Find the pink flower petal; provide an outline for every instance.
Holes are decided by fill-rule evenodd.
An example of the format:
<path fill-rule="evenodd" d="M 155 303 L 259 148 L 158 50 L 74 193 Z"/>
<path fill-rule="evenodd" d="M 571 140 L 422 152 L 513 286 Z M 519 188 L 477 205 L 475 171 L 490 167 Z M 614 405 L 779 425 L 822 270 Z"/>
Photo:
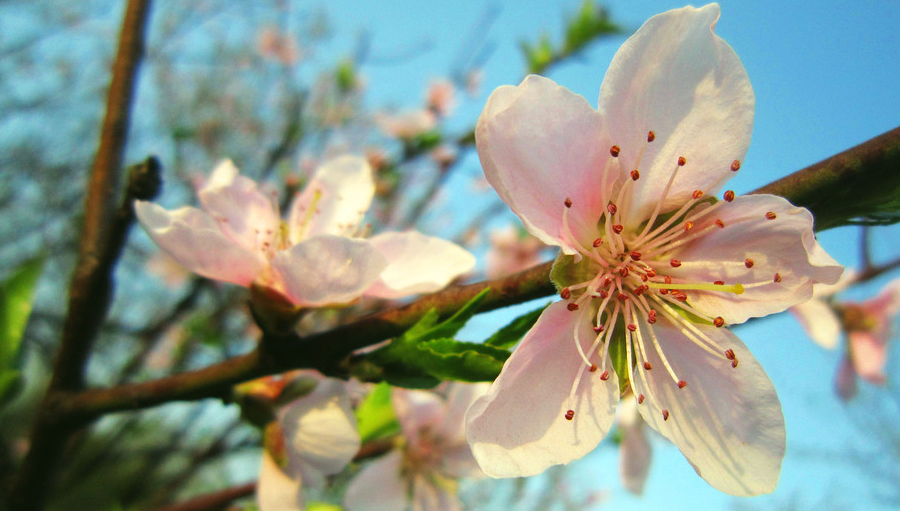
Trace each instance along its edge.
<path fill-rule="evenodd" d="M 658 202 L 679 157 L 684 155 L 687 163 L 675 179 L 662 210 L 669 211 L 683 204 L 696 189 L 712 194 L 731 173 L 730 166 L 734 160 L 742 161 L 750 142 L 753 120 L 754 94 L 744 67 L 731 47 L 712 32 L 720 15 L 718 5 L 710 4 L 699 9 L 688 7 L 669 11 L 649 19 L 616 53 L 601 85 L 599 111 L 607 122 L 607 129 L 621 150 L 619 158 L 624 173 L 637 168 L 643 177 L 636 182 L 631 206 L 641 213 L 628 216 L 631 220 L 646 219 Z M 651 143 L 647 143 L 647 133 L 652 130 L 657 138 Z"/>
<path fill-rule="evenodd" d="M 419 433 L 424 429 L 436 432 L 445 418 L 445 407 L 441 398 L 433 392 L 416 390 L 408 390 L 395 387 L 392 391 L 392 403 L 403 432 L 403 436 L 407 439 L 409 445 L 415 445 L 418 441 Z"/>
<path fill-rule="evenodd" d="M 436 237 L 427 236 L 415 231 L 407 232 L 388 232 L 373 236 L 369 240 L 381 253 L 388 262 L 379 279 L 365 294 L 372 296 L 391 299 L 415 294 L 438 291 L 448 285 L 452 280 L 473 268 L 476 261 L 472 254 L 455 244 Z"/>
<path fill-rule="evenodd" d="M 859 377 L 873 384 L 884 385 L 886 381 L 884 370 L 886 361 L 886 339 L 878 336 L 871 332 L 861 331 L 850 331 L 848 335 L 849 348 L 851 356 L 852 366 Z"/>
<path fill-rule="evenodd" d="M 776 486 L 785 449 L 785 432 L 781 406 L 773 384 L 761 366 L 736 336 L 726 329 L 697 324 L 696 328 L 722 353 L 727 349 L 733 350 L 739 363 L 735 369 L 724 356 L 715 356 L 702 349 L 684 334 L 683 327 L 677 327 L 664 318 L 654 324 L 654 331 L 676 376 L 686 382 L 685 388 L 679 388 L 666 370 L 663 362 L 652 344 L 645 342 L 648 359 L 653 368 L 648 372 L 639 364 L 632 379 L 636 393 L 643 393 L 647 399 L 637 407 L 645 421 L 678 447 L 700 476 L 718 490 L 737 496 L 748 496 L 771 492 Z M 641 324 L 644 340 L 650 340 L 646 325 Z M 664 408 L 669 419 L 664 420 Z"/>
<path fill-rule="evenodd" d="M 344 499 L 344 505 L 348 511 L 393 511 L 406 509 L 407 499 L 407 482 L 401 475 L 402 453 L 395 450 L 376 460 L 369 463 L 349 483 Z"/>
<path fill-rule="evenodd" d="M 224 160 L 216 168 L 207 183 L 198 193 L 203 208 L 220 226 L 225 235 L 246 249 L 253 251 L 258 250 L 262 242 L 267 241 L 272 243 L 278 232 L 280 221 L 273 198 L 264 194 L 259 190 L 255 181 L 239 175 L 237 169 L 230 160 Z"/>
<path fill-rule="evenodd" d="M 272 259 L 272 268 L 277 271 L 283 280 L 287 296 L 297 305 L 306 306 L 320 306 L 349 302 L 357 298 L 373 285 L 386 265 L 385 259 L 377 249 L 368 241 L 329 235 L 319 235 L 301 242 L 287 250 L 277 252 Z"/>
<path fill-rule="evenodd" d="M 790 307 L 790 312 L 793 313 L 812 340 L 825 349 L 834 349 L 841 337 L 843 330 L 840 320 L 830 305 L 824 301 L 814 298 L 806 302 Z"/>
<path fill-rule="evenodd" d="M 632 397 L 621 400 L 617 414 L 617 424 L 621 432 L 622 438 L 619 455 L 619 468 L 622 485 L 630 492 L 637 495 L 642 494 L 649 471 L 652 454 L 651 446 L 645 431 L 645 425 L 638 412 L 636 400 Z"/>
<path fill-rule="evenodd" d="M 301 480 L 299 476 L 295 477 L 288 476 L 278 465 L 265 449 L 263 453 L 256 495 L 259 511 L 300 511 L 306 508 L 302 497 L 301 488 Z"/>
<path fill-rule="evenodd" d="M 582 244 L 590 243 L 596 230 L 596 224 L 605 206 L 600 195 L 602 172 L 612 144 L 604 128 L 603 119 L 584 98 L 573 93 L 546 78 L 530 75 L 517 87 L 499 87 L 490 97 L 476 125 L 476 141 L 485 176 L 501 197 L 522 220 L 528 231 L 547 244 L 561 246 L 571 254 L 570 243 L 563 239 L 562 215 L 566 199 L 570 198 L 573 204 L 568 213 L 570 228 Z"/>
<path fill-rule="evenodd" d="M 371 168 L 364 158 L 353 156 L 342 156 L 328 161 L 318 169 L 315 175 L 302 192 L 293 202 L 289 218 L 289 234 L 291 243 L 296 244 L 305 239 L 320 234 L 329 234 L 341 236 L 353 236 L 357 234 L 361 220 L 369 208 L 374 194 L 374 182 Z M 314 204 L 315 209 L 312 213 L 308 211 Z"/>
<path fill-rule="evenodd" d="M 163 249 L 185 268 L 204 277 L 245 286 L 249 286 L 267 265 L 265 258 L 259 253 L 251 252 L 223 234 L 218 225 L 209 215 L 195 208 L 187 207 L 172 211 L 168 211 L 156 204 L 143 201 L 135 201 L 135 210 L 137 218 L 153 241 Z"/>
<path fill-rule="evenodd" d="M 566 302 L 556 302 L 548 307 L 505 364 L 499 376 L 486 395 L 476 400 L 470 408 L 466 417 L 468 439 L 475 457 L 486 474 L 493 477 L 513 477 L 534 475 L 553 465 L 568 462 L 583 456 L 595 448 L 611 427 L 619 394 L 618 381 L 614 374 L 605 382 L 597 374 L 588 372 L 575 346 L 573 332 L 577 327 L 584 351 L 588 351 L 595 336 L 586 321 L 576 321 L 581 315 L 568 311 Z M 583 371 L 582 378 L 573 397 L 569 399 L 573 381 Z M 574 420 L 566 420 L 565 415 L 570 408 L 575 411 Z"/>
<path fill-rule="evenodd" d="M 710 224 L 713 218 L 721 219 L 726 227 L 718 228 L 675 250 L 672 255 L 681 261 L 681 266 L 666 272 L 674 278 L 681 278 L 692 282 L 741 284 L 744 290 L 743 294 L 715 291 L 688 291 L 689 305 L 712 317 L 722 316 L 728 324 L 742 323 L 751 317 L 759 317 L 782 311 L 795 304 L 804 302 L 812 296 L 814 282 L 835 283 L 841 275 L 842 267 L 821 250 L 812 231 L 813 218 L 807 209 L 794 207 L 783 198 L 769 195 L 738 196 L 732 203 L 723 203 L 705 219 Z M 765 216 L 770 212 L 776 215 L 771 221 Z"/>

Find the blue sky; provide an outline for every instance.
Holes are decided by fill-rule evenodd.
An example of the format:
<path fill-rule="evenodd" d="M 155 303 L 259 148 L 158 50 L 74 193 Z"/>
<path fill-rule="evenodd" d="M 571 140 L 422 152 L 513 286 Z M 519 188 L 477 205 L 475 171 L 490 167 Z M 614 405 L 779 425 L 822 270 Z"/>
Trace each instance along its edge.
<path fill-rule="evenodd" d="M 756 96 L 756 117 L 752 144 L 741 171 L 729 186 L 740 193 L 751 190 L 900 125 L 900 95 L 897 90 L 900 66 L 896 25 L 900 18 L 900 2 L 770 2 L 723 1 L 717 32 L 735 49 L 748 71 Z M 733 499 L 712 489 L 696 475 L 677 450 L 661 441 L 655 442 L 653 466 L 644 498 L 626 496 L 618 485 L 616 449 L 602 447 L 571 470 L 579 488 L 611 489 L 610 507 L 616 509 L 769 509 L 773 507 L 855 509 L 893 506 L 872 496 L 876 493 L 865 464 L 851 462 L 851 454 L 863 453 L 874 465 L 878 456 L 888 456 L 857 423 L 869 404 L 885 406 L 885 394 L 864 389 L 865 404 L 843 405 L 833 396 L 832 383 L 839 352 L 827 352 L 813 345 L 789 315 L 779 315 L 736 330 L 768 370 L 782 399 L 788 430 L 788 450 L 779 486 L 774 495 L 752 499 Z M 483 2 L 391 2 L 387 4 L 362 1 L 342 1 L 329 6 L 337 32 L 336 54 L 361 30 L 370 31 L 373 56 L 396 56 L 411 48 L 428 48 L 399 64 L 366 66 L 363 70 L 368 82 L 367 99 L 371 105 L 409 105 L 418 102 L 429 80 L 443 76 L 461 46 L 472 52 L 464 38 L 487 4 Z M 458 113 L 461 126 L 473 121 L 493 87 L 520 81 L 523 65 L 516 43 L 523 38 L 534 40 L 543 29 L 559 40 L 562 13 L 576 11 L 580 1 L 558 2 L 497 2 L 500 12 L 485 40 L 497 46 L 486 66 L 482 95 L 463 104 Z M 578 59 L 552 71 L 549 76 L 594 103 L 608 63 L 625 37 L 594 44 Z M 615 20 L 634 30 L 651 15 L 685 4 L 661 1 L 609 1 Z M 858 265 L 858 229 L 842 228 L 820 234 L 825 249 L 847 266 Z M 896 256 L 897 226 L 874 229 L 875 259 Z M 493 329 L 512 312 L 478 318 L 469 333 L 474 337 Z M 889 275 L 848 295 L 860 299 L 873 295 Z M 476 158 L 469 158 L 465 173 L 480 173 Z M 900 454 L 895 454 L 894 466 L 900 466 Z"/>

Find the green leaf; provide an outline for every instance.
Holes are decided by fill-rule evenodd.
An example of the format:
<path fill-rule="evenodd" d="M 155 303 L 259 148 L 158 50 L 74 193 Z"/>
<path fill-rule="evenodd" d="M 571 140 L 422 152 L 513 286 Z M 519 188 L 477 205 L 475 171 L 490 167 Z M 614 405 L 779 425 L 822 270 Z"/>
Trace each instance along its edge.
<path fill-rule="evenodd" d="M 430 340 L 420 344 L 416 347 L 420 355 L 416 358 L 416 365 L 421 368 L 430 375 L 443 380 L 452 380 L 472 382 L 493 381 L 499 374 L 503 364 L 510 355 L 509 351 L 493 346 L 483 344 L 463 342 L 448 338 Z"/>
<path fill-rule="evenodd" d="M 15 270 L 0 287 L 0 368 L 13 368 L 13 361 L 18 351 L 28 318 L 31 312 L 37 284 L 45 262 L 44 258 L 40 257 L 26 262 Z"/>
<path fill-rule="evenodd" d="M 391 386 L 383 381 L 360 403 L 355 412 L 360 436 L 363 443 L 376 439 L 392 435 L 400 432 L 400 426 L 393 408 L 391 397 Z"/>
<path fill-rule="evenodd" d="M 506 349 L 510 348 L 517 343 L 534 324 L 540 316 L 543 311 L 549 304 L 548 303 L 536 309 L 518 317 L 508 324 L 500 329 L 485 341 L 484 344 Z"/>
<path fill-rule="evenodd" d="M 578 51 L 595 39 L 602 36 L 620 33 L 620 28 L 612 22 L 606 9 L 596 5 L 590 0 L 585 0 L 578 13 L 568 23 L 565 36 L 564 53 L 570 54 Z"/>

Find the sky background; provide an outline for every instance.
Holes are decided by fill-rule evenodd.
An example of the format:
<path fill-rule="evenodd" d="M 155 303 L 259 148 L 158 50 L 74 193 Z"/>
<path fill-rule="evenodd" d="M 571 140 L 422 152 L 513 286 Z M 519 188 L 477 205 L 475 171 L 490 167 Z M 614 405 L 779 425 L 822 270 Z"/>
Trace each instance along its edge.
<path fill-rule="evenodd" d="M 900 67 L 897 23 L 900 19 L 900 1 L 822 2 L 723 1 L 716 32 L 734 48 L 747 69 L 757 97 L 753 142 L 737 176 L 728 187 L 745 193 L 900 125 L 900 94 L 897 89 Z M 867 415 L 883 416 L 898 411 L 886 392 L 863 386 L 861 396 L 849 406 L 841 403 L 832 392 L 834 372 L 841 353 L 824 351 L 810 341 L 789 314 L 778 315 L 736 329 L 767 370 L 779 391 L 787 423 L 788 447 L 779 486 L 773 495 L 741 500 L 716 492 L 697 476 L 675 447 L 655 437 L 653 465 L 643 498 L 628 496 L 617 482 L 617 450 L 604 443 L 569 472 L 578 490 L 609 489 L 606 508 L 635 510 L 742 509 L 892 509 L 900 505 L 895 496 L 886 498 L 879 478 L 900 476 L 900 448 L 879 442 Z M 340 1 L 328 6 L 337 31 L 333 50 L 338 54 L 362 31 L 369 31 L 373 61 L 362 69 L 367 81 L 367 101 L 372 105 L 406 105 L 419 100 L 428 81 L 445 76 L 458 53 L 478 50 L 470 38 L 473 26 L 486 9 L 487 2 L 372 2 Z M 480 96 L 463 102 L 456 116 L 462 127 L 476 118 L 487 96 L 496 86 L 519 83 L 524 65 L 516 43 L 523 38 L 533 41 L 545 30 L 558 42 L 564 13 L 574 13 L 581 2 L 492 2 L 499 11 L 484 40 L 495 47 L 487 63 Z M 596 104 L 601 79 L 623 36 L 594 44 L 577 59 L 550 71 L 550 77 Z M 631 31 L 652 15 L 686 4 L 667 1 L 608 1 L 615 20 Z M 859 263 L 859 228 L 840 228 L 818 235 L 826 250 L 849 268 Z M 882 227 L 873 229 L 874 258 L 883 260 L 896 255 L 898 227 Z M 466 332 L 475 340 L 506 322 L 512 311 L 477 317 Z M 897 272 L 847 293 L 850 299 L 863 299 L 872 295 Z M 481 170 L 472 154 L 461 174 L 475 176 Z M 449 208 L 461 206 L 452 200 L 453 192 L 464 193 L 463 180 L 450 188 Z M 426 49 L 407 59 L 411 48 Z"/>

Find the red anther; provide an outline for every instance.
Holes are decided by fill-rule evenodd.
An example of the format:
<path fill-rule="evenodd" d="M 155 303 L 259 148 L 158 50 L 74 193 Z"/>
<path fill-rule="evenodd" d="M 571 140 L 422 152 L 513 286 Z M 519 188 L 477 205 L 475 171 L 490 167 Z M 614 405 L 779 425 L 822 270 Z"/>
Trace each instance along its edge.
<path fill-rule="evenodd" d="M 596 248 L 601 246 L 602 242 L 603 242 L 601 238 L 597 238 L 593 241 L 592 246 Z"/>
<path fill-rule="evenodd" d="M 716 281 L 714 281 L 713 284 L 718 285 L 724 285 L 724 281 L 718 280 Z"/>
<path fill-rule="evenodd" d="M 641 393 L 640 395 L 639 393 L 637 400 L 638 404 L 642 404 L 644 402 L 645 398 L 645 396 Z"/>
<path fill-rule="evenodd" d="M 629 272 L 629 271 L 627 267 L 621 267 L 619 270 L 619 272 L 620 276 L 624 278 L 628 276 Z"/>
<path fill-rule="evenodd" d="M 683 380 L 678 380 L 678 381 L 676 384 L 678 388 L 683 388 L 687 386 L 687 382 Z"/>
<path fill-rule="evenodd" d="M 624 231 L 624 226 L 620 224 L 616 224 L 612 226 L 612 230 L 617 234 L 619 234 Z"/>
<path fill-rule="evenodd" d="M 607 206 L 607 211 L 612 215 L 616 214 L 617 210 L 617 206 L 614 203 L 610 202 Z"/>
<path fill-rule="evenodd" d="M 736 368 L 738 365 L 738 360 L 736 359 L 734 359 L 731 364 L 732 368 Z"/>
<path fill-rule="evenodd" d="M 628 298 L 627 294 L 621 293 L 619 295 L 618 293 L 617 299 L 622 302 L 626 301 Z"/>
<path fill-rule="evenodd" d="M 633 169 L 630 174 L 633 181 L 637 181 L 640 177 L 640 171 L 639 173 L 638 169 Z"/>
<path fill-rule="evenodd" d="M 731 170 L 733 171 L 737 171 L 740 169 L 741 165 L 741 164 L 738 160 L 734 160 L 731 164 Z"/>
<path fill-rule="evenodd" d="M 735 354 L 733 350 L 734 349 L 728 349 L 724 352 L 726 357 L 726 358 L 730 360 L 734 360 L 735 358 Z"/>
<path fill-rule="evenodd" d="M 567 309 L 570 311 L 575 311 L 579 309 L 579 305 L 577 303 L 571 302 L 567 304 Z"/>
<path fill-rule="evenodd" d="M 640 252 L 634 251 L 633 250 L 630 254 L 631 259 L 635 261 L 639 261 L 641 259 L 641 255 Z"/>
<path fill-rule="evenodd" d="M 686 160 L 683 156 L 679 156 L 677 162 L 679 166 L 683 166 L 686 164 Z"/>
<path fill-rule="evenodd" d="M 724 200 L 727 202 L 731 202 L 734 200 L 735 196 L 735 192 L 732 190 L 727 190 L 724 194 Z"/>
<path fill-rule="evenodd" d="M 592 329 L 594 332 L 599 334 L 600 333 L 604 330 L 604 327 L 601 325 L 597 326 L 593 326 Z"/>
<path fill-rule="evenodd" d="M 565 419 L 570 421 L 573 420 L 575 412 L 573 411 L 575 410 L 568 410 L 565 414 Z"/>
<path fill-rule="evenodd" d="M 657 275 L 654 269 L 648 269 L 646 274 L 649 278 L 653 278 Z"/>
<path fill-rule="evenodd" d="M 666 284 L 670 284 L 672 283 L 672 279 L 671 276 L 666 275 L 665 278 L 665 282 Z M 680 266 L 680 261 L 678 265 Z M 675 265 L 673 264 L 673 266 L 677 266 Z"/>
<path fill-rule="evenodd" d="M 637 296 L 641 296 L 643 293 L 645 289 L 646 288 L 642 285 L 643 286 L 639 286 L 633 290 L 633 293 Z"/>
<path fill-rule="evenodd" d="M 744 260 L 744 264 L 747 269 L 754 267 L 754 262 L 752 259 L 748 258 Z"/>
<path fill-rule="evenodd" d="M 603 286 L 605 287 L 609 287 L 612 282 L 612 281 L 609 277 L 605 277 Z"/>
<path fill-rule="evenodd" d="M 779 273 L 775 273 L 773 281 L 776 283 L 780 283 L 782 280 L 782 278 Z"/>
<path fill-rule="evenodd" d="M 667 421 L 669 417 L 669 412 L 667 409 L 663 409 L 662 412 L 662 416 L 665 422 L 666 421 Z"/>
<path fill-rule="evenodd" d="M 669 292 L 669 290 L 667 289 L 660 289 L 659 292 L 659 294 L 663 295 L 667 295 Z"/>
<path fill-rule="evenodd" d="M 684 292 L 680 291 L 676 291 L 672 293 L 673 297 L 677 300 L 683 302 L 687 301 L 688 297 L 687 296 Z"/>
<path fill-rule="evenodd" d="M 680 267 L 682 263 L 681 262 L 680 260 L 674 258 L 670 260 L 670 265 L 675 268 Z M 670 278 L 667 278 L 666 283 L 671 283 L 671 282 Z"/>
<path fill-rule="evenodd" d="M 695 190 L 692 194 L 692 198 L 696 200 L 702 197 L 703 196 L 703 192 L 700 190 Z"/>
<path fill-rule="evenodd" d="M 564 202 L 565 207 L 567 208 L 571 208 L 573 203 L 571 199 L 567 197 Z"/>
<path fill-rule="evenodd" d="M 596 372 L 598 368 L 596 364 L 591 364 L 590 369 L 589 367 L 589 372 Z"/>
<path fill-rule="evenodd" d="M 606 290 L 600 290 L 599 293 L 600 294 L 602 298 L 606 298 L 610 295 L 609 294 Z"/>
<path fill-rule="evenodd" d="M 653 142 L 655 139 L 655 134 L 652 130 L 648 132 L 647 141 L 649 142 Z"/>
<path fill-rule="evenodd" d="M 776 213 L 769 211 L 770 212 L 766 212 L 765 217 L 768 220 L 773 220 L 777 218 L 777 217 Z"/>
<path fill-rule="evenodd" d="M 648 323 L 653 324 L 657 321 L 657 313 L 655 310 L 651 309 L 652 310 L 649 310 L 647 319 Z"/>
<path fill-rule="evenodd" d="M 649 279 L 650 278 L 646 275 L 648 274 L 641 274 L 640 277 L 643 282 L 647 282 Z"/>
<path fill-rule="evenodd" d="M 717 327 L 721 328 L 725 323 L 724 318 L 720 317 L 716 317 L 713 322 L 713 324 Z"/>
<path fill-rule="evenodd" d="M 720 228 L 724 228 L 725 226 L 724 222 L 720 219 L 717 219 L 714 224 Z"/>
<path fill-rule="evenodd" d="M 683 226 L 685 232 L 689 231 L 693 226 L 694 225 L 692 221 L 687 221 L 686 223 L 685 221 L 684 228 Z"/>
<path fill-rule="evenodd" d="M 627 326 L 626 326 L 629 331 L 633 332 L 637 330 L 637 326 L 634 324 L 629 323 Z"/>
<path fill-rule="evenodd" d="M 610 375 L 609 371 L 605 371 L 601 374 L 600 378 L 602 381 L 606 381 L 609 379 Z"/>
<path fill-rule="evenodd" d="M 652 364 L 649 362 L 644 362 L 643 366 L 645 370 L 652 370 Z"/>
<path fill-rule="evenodd" d="M 620 147 L 616 145 L 613 145 L 610 149 L 610 155 L 617 158 L 620 152 Z"/>
<path fill-rule="evenodd" d="M 571 297 L 571 293 L 570 288 L 566 287 L 562 289 L 560 293 L 560 297 L 565 300 L 567 300 Z"/>

